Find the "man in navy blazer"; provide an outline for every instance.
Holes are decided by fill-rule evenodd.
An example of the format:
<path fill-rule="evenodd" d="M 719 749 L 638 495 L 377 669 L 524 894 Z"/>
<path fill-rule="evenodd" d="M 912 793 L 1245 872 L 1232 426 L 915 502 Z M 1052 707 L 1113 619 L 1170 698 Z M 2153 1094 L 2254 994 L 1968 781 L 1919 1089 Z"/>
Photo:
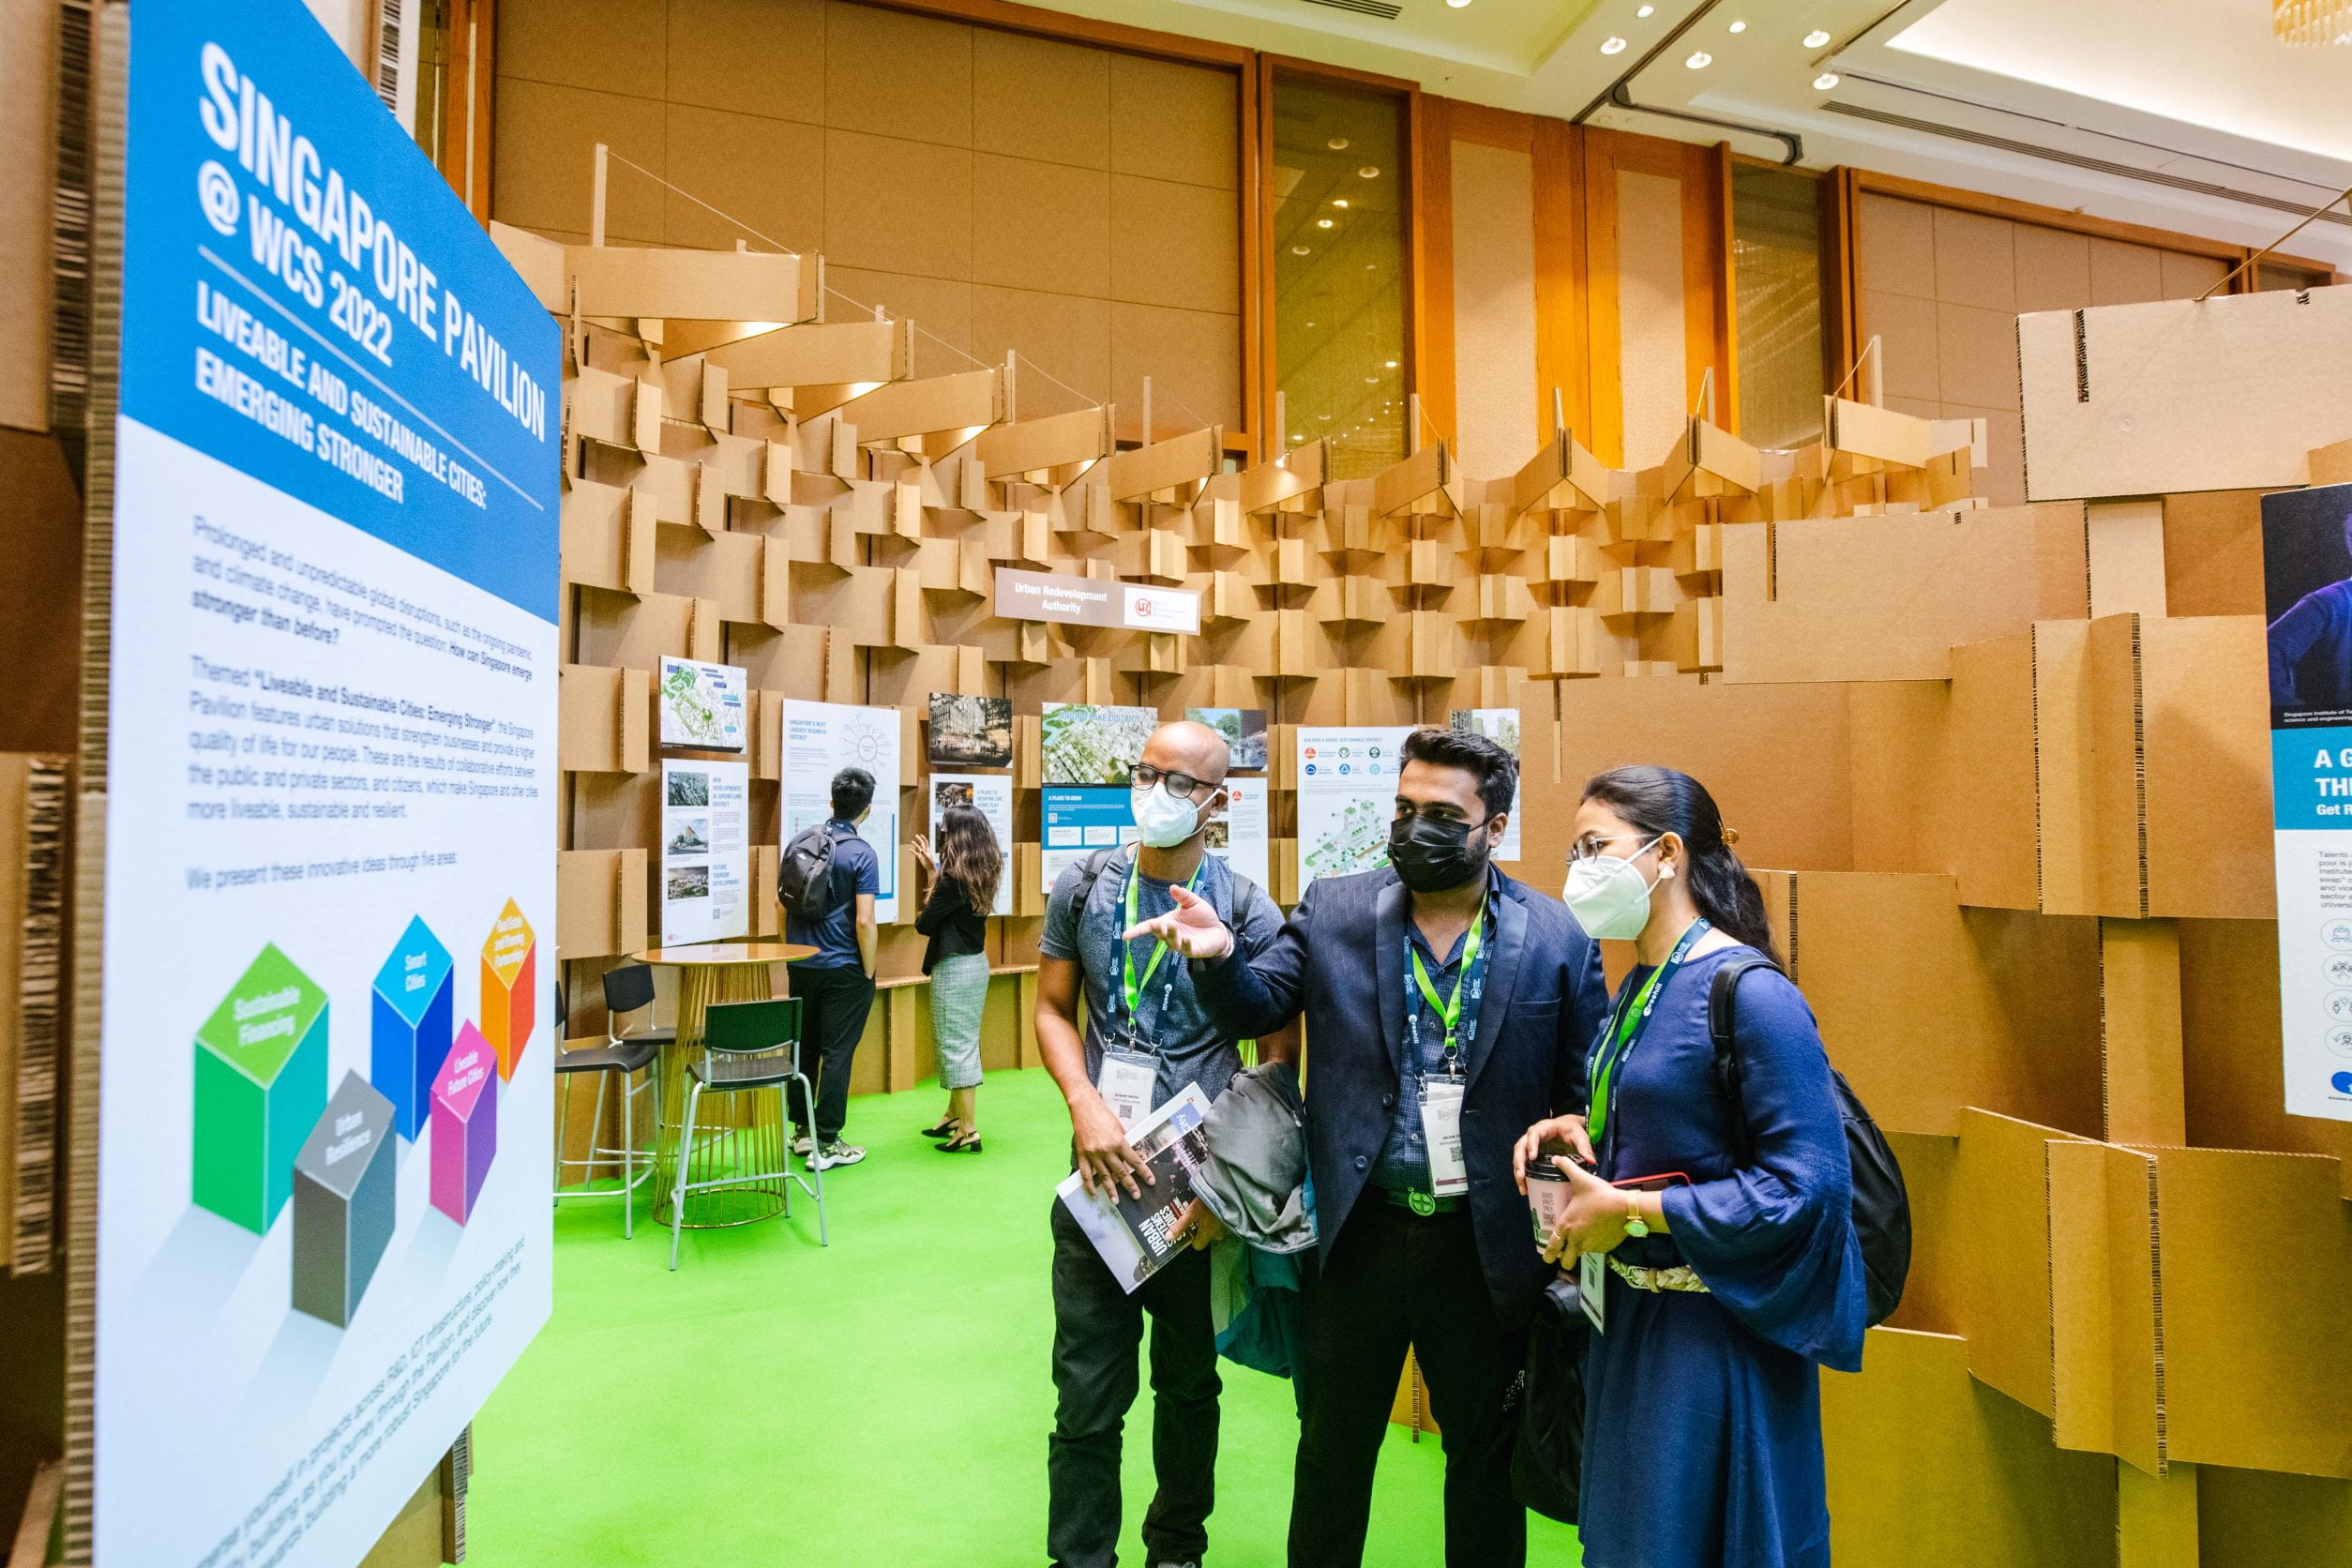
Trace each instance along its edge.
<path fill-rule="evenodd" d="M 1533 1123 L 1585 1107 L 1585 1053 L 1608 1006 L 1598 952 L 1562 906 L 1488 866 L 1517 790 L 1516 760 L 1483 736 L 1424 728 L 1403 746 L 1387 869 L 1314 882 L 1273 942 L 1251 959 L 1230 962 L 1231 937 L 1199 899 L 1138 927 L 1192 960 L 1196 995 L 1223 1028 L 1243 1038 L 1271 1033 L 1303 1014 L 1306 1022 L 1306 1109 L 1320 1260 L 1303 1299 L 1299 1387 L 1302 1425 L 1289 1545 L 1290 1568 L 1351 1568 L 1362 1561 L 1376 1461 L 1408 1347 L 1413 1349 L 1446 1443 L 1446 1559 L 1452 1568 L 1490 1568 L 1525 1562 L 1526 1512 L 1511 1494 L 1505 1396 L 1519 1367 L 1534 1303 L 1554 1271 L 1541 1259 L 1513 1172 L 1514 1141 Z"/>

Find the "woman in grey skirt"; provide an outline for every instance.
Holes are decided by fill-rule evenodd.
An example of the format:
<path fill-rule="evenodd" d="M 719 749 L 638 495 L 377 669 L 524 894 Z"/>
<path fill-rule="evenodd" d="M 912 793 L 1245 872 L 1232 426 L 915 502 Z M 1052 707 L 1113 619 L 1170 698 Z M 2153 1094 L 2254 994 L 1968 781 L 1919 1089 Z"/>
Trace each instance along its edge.
<path fill-rule="evenodd" d="M 968 806 L 953 806 L 942 813 L 937 847 L 919 835 L 912 847 L 929 886 L 915 926 L 928 939 L 923 969 L 930 982 L 932 1023 L 942 1087 L 948 1091 L 947 1113 L 940 1123 L 925 1130 L 944 1153 L 981 1153 L 982 1141 L 976 1120 L 976 1090 L 982 1079 L 979 1034 L 990 972 L 986 955 L 986 916 L 993 906 L 1003 868 L 1003 854 L 987 817 Z"/>

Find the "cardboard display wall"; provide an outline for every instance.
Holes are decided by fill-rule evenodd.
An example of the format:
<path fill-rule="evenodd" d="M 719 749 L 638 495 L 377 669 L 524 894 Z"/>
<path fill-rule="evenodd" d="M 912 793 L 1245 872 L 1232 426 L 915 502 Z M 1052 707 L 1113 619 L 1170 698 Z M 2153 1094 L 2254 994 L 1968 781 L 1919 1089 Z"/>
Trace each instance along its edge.
<path fill-rule="evenodd" d="M 2352 1132 L 2281 1113 L 2267 781 L 2253 500 L 2302 475 L 2258 464 L 2211 465 L 2215 489 L 1990 508 L 1974 493 L 1975 427 L 1832 400 L 1821 445 L 1763 452 L 1695 417 L 1655 467 L 1610 471 L 1562 430 L 1511 475 L 1471 476 L 1436 445 L 1365 480 L 1328 481 L 1317 445 L 1236 473 L 1214 429 L 1123 447 L 1115 410 L 1025 420 L 1004 369 L 912 380 L 891 324 L 824 322 L 805 258 L 565 247 L 504 228 L 499 236 L 567 328 L 565 798 L 561 945 L 575 1036 L 596 1032 L 596 976 L 657 927 L 653 672 L 665 654 L 748 668 L 758 935 L 774 930 L 782 701 L 808 698 L 900 710 L 903 819 L 920 820 L 928 694 L 1005 697 L 1016 715 L 1014 914 L 993 921 L 987 1061 L 1033 1064 L 1043 702 L 1266 709 L 1273 893 L 1298 897 L 1295 726 L 1441 722 L 1454 707 L 1516 707 L 1522 719 L 1524 877 L 1555 885 L 1581 779 L 1632 760 L 1683 766 L 1717 792 L 1831 1050 L 1895 1141 L 1913 1191 L 1919 1251 L 1903 1309 L 1872 1336 L 1862 1374 L 1824 1377 L 1835 1550 L 1840 1561 L 2244 1562 L 2246 1543 L 2320 1541 L 2352 1489 L 2350 1384 L 2312 1374 L 2352 1333 Z M 1202 597 L 1197 638 L 998 618 L 997 566 L 1195 589 Z M 881 941 L 882 993 L 856 1067 L 859 1092 L 907 1089 L 932 1069 L 912 897 Z M 2094 429 L 2040 427 L 2030 379 L 2023 398 L 2029 451 L 2069 442 L 2080 473 L 2114 473 Z M 2246 1274 L 2249 1215 L 2273 1239 L 2258 1286 Z M 2234 321 L 2292 307 L 2276 295 L 2230 302 Z"/>

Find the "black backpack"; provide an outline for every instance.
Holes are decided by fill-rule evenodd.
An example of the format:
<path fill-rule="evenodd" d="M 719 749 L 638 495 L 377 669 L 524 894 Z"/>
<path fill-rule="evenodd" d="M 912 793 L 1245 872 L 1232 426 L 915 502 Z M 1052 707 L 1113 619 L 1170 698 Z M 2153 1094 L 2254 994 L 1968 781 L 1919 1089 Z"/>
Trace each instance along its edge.
<path fill-rule="evenodd" d="M 1911 1223 L 1907 1188 L 1897 1160 L 1880 1130 L 1843 1076 L 1832 1066 L 1831 1070 L 1851 1166 L 1852 1218 L 1858 1235 L 1867 1287 L 1867 1321 L 1874 1326 L 1883 1321 L 1897 1308 L 1906 1282 L 1912 1246 Z M 1750 1163 L 1754 1151 L 1747 1144 L 1741 1067 L 1734 1045 L 1734 1003 L 1739 977 L 1751 968 L 1780 969 L 1760 953 L 1730 954 L 1716 970 L 1710 995 L 1709 1015 L 1715 1075 L 1741 1146 L 1741 1164 Z"/>
<path fill-rule="evenodd" d="M 838 901 L 833 895 L 833 867 L 837 839 L 829 822 L 801 831 L 785 846 L 779 857 L 777 879 L 778 900 L 791 915 L 806 920 L 821 920 L 833 912 Z"/>

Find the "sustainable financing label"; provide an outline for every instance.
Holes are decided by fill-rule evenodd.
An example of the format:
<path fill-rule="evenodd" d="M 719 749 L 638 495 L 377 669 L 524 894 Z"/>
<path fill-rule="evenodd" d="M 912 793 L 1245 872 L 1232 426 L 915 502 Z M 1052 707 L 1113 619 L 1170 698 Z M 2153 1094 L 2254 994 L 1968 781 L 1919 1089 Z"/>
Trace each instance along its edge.
<path fill-rule="evenodd" d="M 107 791 L 94 1461 L 96 1560 L 145 1567 L 349 1564 L 362 1558 L 544 1320 L 550 1306 L 550 1039 L 543 988 L 553 979 L 559 332 L 340 52 L 295 0 L 141 0 L 131 28 Z"/>

